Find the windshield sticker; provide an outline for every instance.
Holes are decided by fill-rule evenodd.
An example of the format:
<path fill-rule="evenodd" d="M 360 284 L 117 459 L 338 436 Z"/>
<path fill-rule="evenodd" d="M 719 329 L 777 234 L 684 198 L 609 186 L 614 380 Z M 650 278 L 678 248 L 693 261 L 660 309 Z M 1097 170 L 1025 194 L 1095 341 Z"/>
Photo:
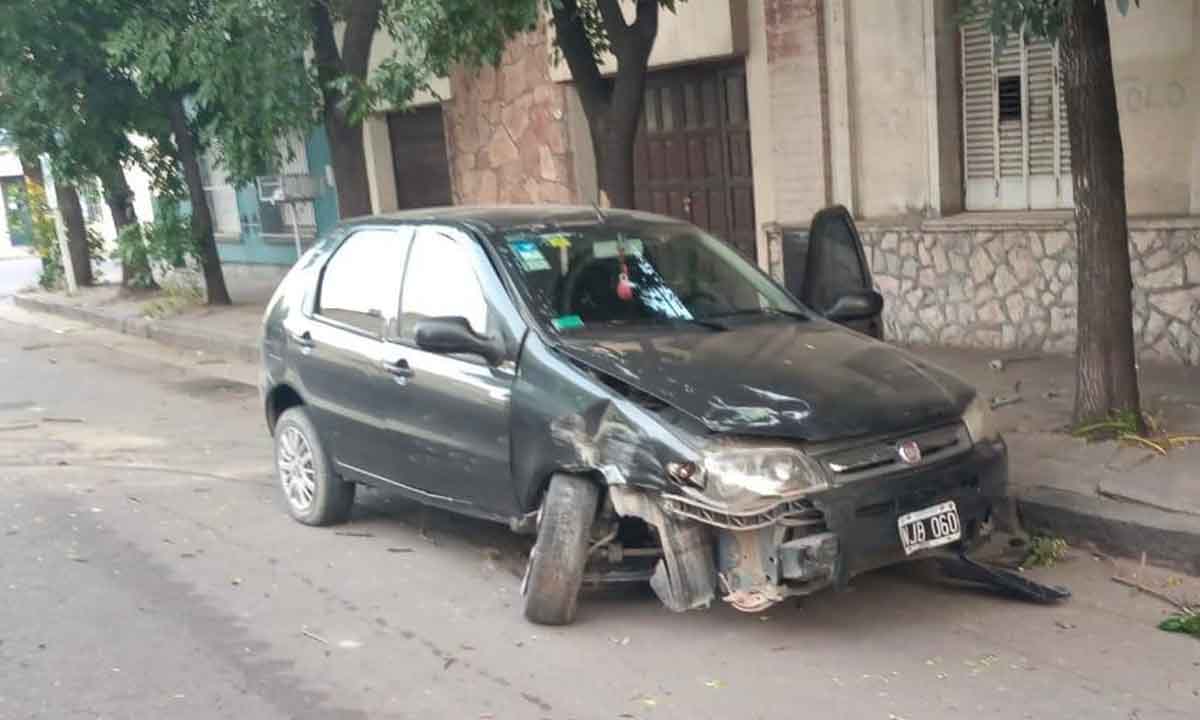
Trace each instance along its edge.
<path fill-rule="evenodd" d="M 592 246 L 593 255 L 596 259 L 617 257 L 622 253 L 627 256 L 641 256 L 643 252 L 643 242 L 636 238 L 626 238 L 621 240 L 619 246 L 616 240 L 594 242 Z"/>
<path fill-rule="evenodd" d="M 522 240 L 510 242 L 510 246 L 523 270 L 529 272 L 549 270 L 551 266 L 542 253 L 535 241 Z"/>
<path fill-rule="evenodd" d="M 567 235 L 559 233 L 558 234 L 554 234 L 543 236 L 544 242 L 551 247 L 561 249 L 569 249 L 571 246 L 571 240 Z"/>
<path fill-rule="evenodd" d="M 584 326 L 584 323 L 579 315 L 574 314 L 570 315 L 566 315 L 555 318 L 551 321 L 556 330 L 576 329 Z"/>

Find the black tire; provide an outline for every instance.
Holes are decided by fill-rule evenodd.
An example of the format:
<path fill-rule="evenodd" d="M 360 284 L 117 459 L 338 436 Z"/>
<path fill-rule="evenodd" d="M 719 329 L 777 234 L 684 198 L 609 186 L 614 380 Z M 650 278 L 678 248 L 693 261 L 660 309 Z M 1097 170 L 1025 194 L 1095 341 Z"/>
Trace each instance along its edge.
<path fill-rule="evenodd" d="M 545 625 L 564 625 L 573 622 L 576 613 L 578 597 L 586 565 L 591 531 L 599 501 L 599 488 L 586 478 L 559 474 L 551 478 L 541 510 L 537 538 L 530 557 L 523 586 L 525 617 L 532 622 Z"/>
<path fill-rule="evenodd" d="M 332 463 L 304 406 L 297 406 L 288 409 L 280 416 L 275 426 L 274 438 L 277 481 L 284 494 L 284 499 L 290 515 L 300 523 L 313 526 L 321 526 L 342 523 L 349 518 L 356 490 L 355 484 L 343 481 L 334 471 Z M 313 484 L 310 496 L 302 493 L 298 496 L 289 491 L 289 486 L 285 482 L 285 466 L 295 464 L 287 462 L 290 458 L 305 457 L 294 449 L 296 436 L 297 432 L 308 448 L 311 458 L 311 463 L 299 463 L 307 467 L 311 467 Z M 310 499 L 307 503 L 301 502 L 306 496 Z"/>

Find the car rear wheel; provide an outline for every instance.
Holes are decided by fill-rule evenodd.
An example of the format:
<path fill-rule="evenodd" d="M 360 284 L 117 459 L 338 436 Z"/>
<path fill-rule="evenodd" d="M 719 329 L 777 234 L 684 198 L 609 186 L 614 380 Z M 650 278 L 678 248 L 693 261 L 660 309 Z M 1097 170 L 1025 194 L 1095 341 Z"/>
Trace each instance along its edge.
<path fill-rule="evenodd" d="M 549 625 L 564 625 L 572 622 L 576 613 L 578 597 L 587 560 L 590 536 L 599 498 L 599 488 L 586 478 L 560 474 L 552 477 L 539 515 L 537 539 L 531 554 L 522 586 L 525 617 L 535 623 Z"/>
<path fill-rule="evenodd" d="M 306 410 L 302 407 L 292 407 L 285 411 L 277 421 L 274 435 L 276 472 L 290 515 L 301 523 L 316 526 L 340 523 L 348 520 L 355 493 L 355 485 L 344 481 L 335 474 L 328 456 Z"/>

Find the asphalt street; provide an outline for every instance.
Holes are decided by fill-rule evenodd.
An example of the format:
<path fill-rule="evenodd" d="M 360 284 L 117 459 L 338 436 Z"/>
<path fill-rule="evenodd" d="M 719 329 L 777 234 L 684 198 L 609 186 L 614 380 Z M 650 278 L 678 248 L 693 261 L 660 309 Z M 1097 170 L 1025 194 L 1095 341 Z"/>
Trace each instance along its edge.
<path fill-rule="evenodd" d="M 923 720 L 941 718 L 1200 718 L 1200 641 L 1155 630 L 1165 604 L 1112 582 L 1113 573 L 1137 571 L 1082 551 L 1034 576 L 1071 587 L 1075 597 L 1058 607 L 1035 606 L 952 586 L 921 564 L 863 576 L 848 592 L 823 594 L 748 616 L 724 607 L 672 615 L 643 587 L 588 590 L 575 626 L 551 629 L 528 624 L 521 616 L 518 586 L 528 542 L 497 526 L 430 511 L 379 491 L 363 491 L 350 525 L 313 529 L 289 520 L 271 474 L 271 446 L 254 386 L 256 368 L 29 314 L 0 303 L 0 720 L 23 718 L 760 718 L 809 717 Z M 1142 568 L 1147 583 L 1165 575 Z"/>

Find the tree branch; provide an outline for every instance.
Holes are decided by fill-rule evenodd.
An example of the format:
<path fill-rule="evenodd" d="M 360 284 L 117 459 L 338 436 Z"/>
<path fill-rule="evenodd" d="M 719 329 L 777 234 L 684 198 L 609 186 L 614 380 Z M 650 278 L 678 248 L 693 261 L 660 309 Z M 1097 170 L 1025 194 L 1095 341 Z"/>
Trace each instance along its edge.
<path fill-rule="evenodd" d="M 623 53 L 629 40 L 629 27 L 626 23 L 621 9 L 618 0 L 596 0 L 596 5 L 598 9 L 611 46 L 619 55 Z"/>
<path fill-rule="evenodd" d="M 598 117 L 611 100 L 611 84 L 603 78 L 596 61 L 596 54 L 579 11 L 576 0 L 562 0 L 562 3 L 552 4 L 552 9 L 558 45 L 570 70 L 588 117 Z"/>
<path fill-rule="evenodd" d="M 328 99 L 328 87 L 342 72 L 341 58 L 338 49 L 332 19 L 324 0 L 312 0 L 309 10 L 314 33 L 313 38 L 314 59 L 323 95 Z"/>
<path fill-rule="evenodd" d="M 367 74 L 372 40 L 378 27 L 382 6 L 382 0 L 354 0 L 351 5 L 343 37 L 342 63 L 344 71 L 365 80 Z"/>
<path fill-rule="evenodd" d="M 647 54 L 652 47 L 657 34 L 660 10 L 658 0 L 637 0 L 636 15 L 632 28 L 636 36 L 645 44 Z"/>

